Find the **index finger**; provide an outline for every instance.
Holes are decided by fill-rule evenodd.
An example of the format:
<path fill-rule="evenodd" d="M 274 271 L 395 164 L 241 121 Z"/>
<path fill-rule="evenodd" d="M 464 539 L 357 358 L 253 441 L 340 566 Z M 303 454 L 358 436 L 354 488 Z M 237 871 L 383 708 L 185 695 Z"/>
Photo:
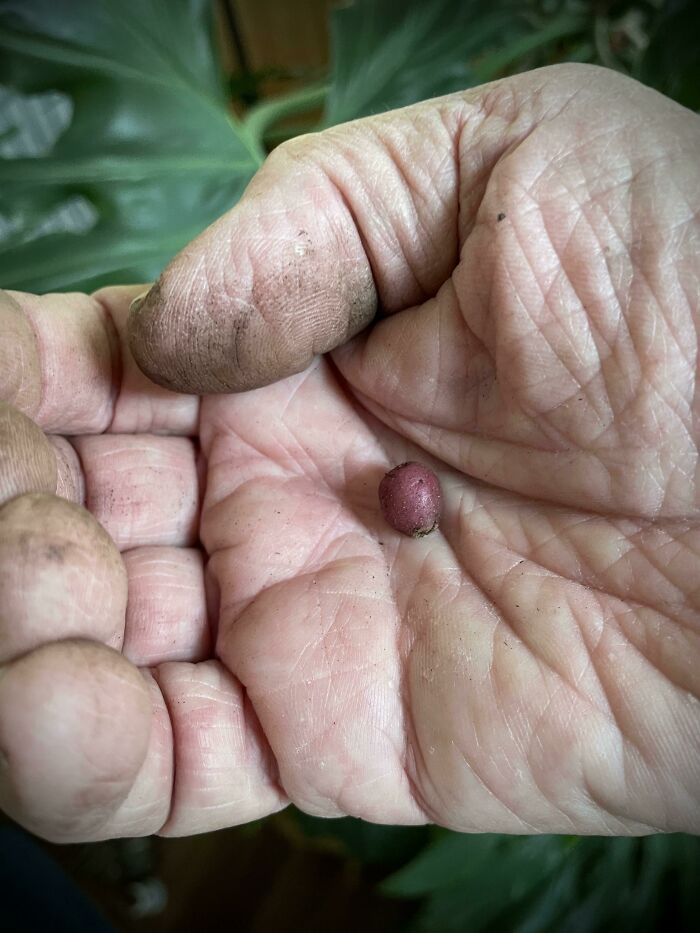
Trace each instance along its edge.
<path fill-rule="evenodd" d="M 38 296 L 17 292 L 0 292 L 0 399 L 10 403 L 34 420 L 45 432 L 62 434 L 131 433 L 154 433 L 188 435 L 195 433 L 198 419 L 198 399 L 174 393 L 153 384 L 135 365 L 125 335 L 129 307 L 135 296 L 144 291 L 143 285 L 102 289 L 91 296 L 75 293 Z"/>

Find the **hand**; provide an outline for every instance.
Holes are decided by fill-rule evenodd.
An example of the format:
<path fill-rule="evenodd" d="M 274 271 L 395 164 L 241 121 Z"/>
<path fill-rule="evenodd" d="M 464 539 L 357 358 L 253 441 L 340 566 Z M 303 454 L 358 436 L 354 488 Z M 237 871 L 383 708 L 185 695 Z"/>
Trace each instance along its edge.
<path fill-rule="evenodd" d="M 177 257 L 131 319 L 130 346 L 143 371 L 181 396 L 151 385 L 135 368 L 123 336 L 130 289 L 108 289 L 95 296 L 10 296 L 0 308 L 3 334 L 4 460 L 0 465 L 0 662 L 1 804 L 13 817 L 49 839 L 80 839 L 153 832 L 189 834 L 255 818 L 294 802 L 310 813 L 401 823 L 431 820 L 462 830 L 639 834 L 658 829 L 700 831 L 700 629 L 696 371 L 700 304 L 700 120 L 657 94 L 605 70 L 563 65 L 293 141 L 274 152 L 238 206 Z M 408 458 L 426 462 L 440 474 L 445 505 L 439 531 L 419 541 L 398 537 L 379 516 L 375 488 L 386 469 Z"/>

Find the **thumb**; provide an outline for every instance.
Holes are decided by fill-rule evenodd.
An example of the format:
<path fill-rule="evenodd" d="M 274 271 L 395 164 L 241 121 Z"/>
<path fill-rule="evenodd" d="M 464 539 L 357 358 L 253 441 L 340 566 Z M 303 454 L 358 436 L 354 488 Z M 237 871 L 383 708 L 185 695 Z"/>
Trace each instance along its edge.
<path fill-rule="evenodd" d="M 244 390 L 264 385 L 306 369 L 315 354 L 327 352 L 364 329 L 380 307 L 390 313 L 432 298 L 454 269 L 461 244 L 470 233 L 493 165 L 527 133 L 557 95 L 561 65 L 294 139 L 272 152 L 237 206 L 207 230 L 171 262 L 144 300 L 133 309 L 130 325 L 131 351 L 148 377 L 169 388 L 198 394 Z M 580 73 L 567 70 L 572 89 L 579 85 Z"/>
<path fill-rule="evenodd" d="M 329 351 L 364 329 L 374 316 L 379 305 L 393 311 L 433 295 L 454 264 L 457 250 L 457 168 L 452 154 L 465 102 L 457 96 L 296 139 L 279 147 L 269 157 L 236 207 L 203 233 L 170 263 L 143 301 L 133 306 L 130 323 L 131 351 L 148 377 L 169 388 L 197 394 L 244 390 L 261 386 L 306 369 L 314 355 Z"/>

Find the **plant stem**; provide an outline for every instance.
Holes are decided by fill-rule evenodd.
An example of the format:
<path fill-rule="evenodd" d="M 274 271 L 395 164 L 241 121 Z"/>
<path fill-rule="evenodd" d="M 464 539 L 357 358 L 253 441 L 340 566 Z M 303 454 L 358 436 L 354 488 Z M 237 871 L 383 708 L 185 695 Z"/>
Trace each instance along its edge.
<path fill-rule="evenodd" d="M 243 124 L 252 138 L 260 143 L 268 129 L 285 118 L 316 108 L 324 103 L 328 92 L 329 87 L 326 83 L 310 85 L 285 95 L 264 102 L 252 108 L 245 117 Z"/>

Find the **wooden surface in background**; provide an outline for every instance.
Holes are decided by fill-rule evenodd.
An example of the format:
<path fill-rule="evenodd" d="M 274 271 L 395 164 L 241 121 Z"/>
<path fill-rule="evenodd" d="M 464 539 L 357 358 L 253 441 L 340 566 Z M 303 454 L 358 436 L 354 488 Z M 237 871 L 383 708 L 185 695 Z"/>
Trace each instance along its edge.
<path fill-rule="evenodd" d="M 249 74 L 263 79 L 256 83 L 260 96 L 270 96 L 290 90 L 302 84 L 322 77 L 327 67 L 329 54 L 328 13 L 333 0 L 218 0 L 217 19 L 222 47 L 222 58 L 226 72 L 233 77 Z"/>
<path fill-rule="evenodd" d="M 240 25 L 242 40 L 248 54 L 251 67 L 255 70 L 277 67 L 292 71 L 301 71 L 323 67 L 328 59 L 327 16 L 329 0 L 228 0 Z"/>

